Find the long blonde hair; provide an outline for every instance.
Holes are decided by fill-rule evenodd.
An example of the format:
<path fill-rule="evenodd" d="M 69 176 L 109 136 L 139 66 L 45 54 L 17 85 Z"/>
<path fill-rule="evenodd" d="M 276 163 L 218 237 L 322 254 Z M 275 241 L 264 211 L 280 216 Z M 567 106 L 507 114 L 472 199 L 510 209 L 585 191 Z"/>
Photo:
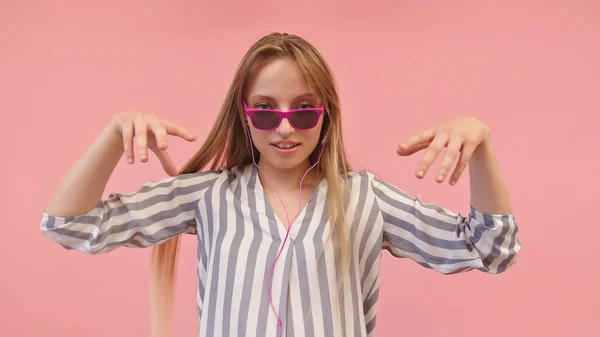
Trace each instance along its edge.
<path fill-rule="evenodd" d="M 223 103 L 216 121 L 203 145 L 181 170 L 178 174 L 193 173 L 205 169 L 215 170 L 221 168 L 228 168 L 253 163 L 244 127 L 245 118 L 242 103 L 250 76 L 262 64 L 275 57 L 290 57 L 296 61 L 310 88 L 325 104 L 325 112 L 321 136 L 324 146 L 322 157 L 315 169 L 321 177 L 327 179 L 328 187 L 328 204 L 331 227 L 329 238 L 336 233 L 341 253 L 341 271 L 345 272 L 349 263 L 348 242 L 343 196 L 346 180 L 346 175 L 351 169 L 347 159 L 343 142 L 340 105 L 337 89 L 330 69 L 323 57 L 309 42 L 295 35 L 275 33 L 263 37 L 253 44 L 241 61 Z M 151 296 L 153 336 L 167 336 L 170 329 L 170 321 L 174 300 L 174 289 L 181 235 L 152 248 L 150 296 Z M 318 154 L 319 145 L 309 158 L 313 164 Z"/>

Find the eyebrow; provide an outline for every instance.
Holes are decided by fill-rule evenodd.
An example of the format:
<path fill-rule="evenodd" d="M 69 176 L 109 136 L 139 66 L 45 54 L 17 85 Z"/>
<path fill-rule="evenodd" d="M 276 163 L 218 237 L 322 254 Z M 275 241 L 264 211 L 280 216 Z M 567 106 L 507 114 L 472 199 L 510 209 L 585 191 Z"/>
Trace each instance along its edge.
<path fill-rule="evenodd" d="M 311 100 L 318 100 L 318 99 L 314 94 L 310 93 L 305 93 L 294 98 L 293 101 L 306 100 L 310 99 Z M 267 95 L 254 95 L 252 96 L 251 96 L 250 100 L 265 100 L 273 102 L 277 101 L 272 97 Z"/>

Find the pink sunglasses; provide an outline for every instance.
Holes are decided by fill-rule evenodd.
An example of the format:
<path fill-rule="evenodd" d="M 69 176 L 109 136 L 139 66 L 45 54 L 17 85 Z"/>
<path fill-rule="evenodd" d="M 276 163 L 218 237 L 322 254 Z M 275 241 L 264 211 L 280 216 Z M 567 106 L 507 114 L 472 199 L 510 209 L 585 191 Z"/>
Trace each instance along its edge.
<path fill-rule="evenodd" d="M 243 103 L 246 114 L 250 117 L 251 122 L 256 129 L 265 130 L 272 130 L 277 128 L 280 124 L 283 118 L 287 118 L 290 123 L 295 129 L 304 130 L 314 128 L 317 124 L 320 117 L 324 112 L 324 106 L 317 108 L 306 108 L 293 110 L 284 112 L 282 111 L 271 109 L 248 109 L 245 100 Z"/>

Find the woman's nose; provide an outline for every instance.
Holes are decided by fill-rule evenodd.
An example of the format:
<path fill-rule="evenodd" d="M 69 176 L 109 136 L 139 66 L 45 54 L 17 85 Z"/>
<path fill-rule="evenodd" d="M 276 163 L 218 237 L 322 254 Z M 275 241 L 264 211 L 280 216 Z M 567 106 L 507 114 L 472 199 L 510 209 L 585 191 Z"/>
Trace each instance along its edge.
<path fill-rule="evenodd" d="M 292 126 L 289 122 L 287 118 L 283 118 L 279 126 L 277 127 L 276 132 L 282 135 L 287 135 L 293 133 L 295 129 Z"/>

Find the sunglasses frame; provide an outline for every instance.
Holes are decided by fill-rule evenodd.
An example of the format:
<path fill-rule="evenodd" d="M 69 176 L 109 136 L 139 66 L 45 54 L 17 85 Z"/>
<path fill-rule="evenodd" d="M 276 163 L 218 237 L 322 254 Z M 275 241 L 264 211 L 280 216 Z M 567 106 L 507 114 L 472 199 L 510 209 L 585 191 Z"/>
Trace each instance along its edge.
<path fill-rule="evenodd" d="M 294 129 L 301 130 L 308 130 L 314 128 L 318 124 L 318 120 L 324 112 L 324 104 L 319 108 L 310 108 L 298 109 L 287 111 L 283 111 L 272 109 L 248 109 L 246 102 L 244 100 L 243 104 L 245 113 L 249 116 L 253 126 L 259 130 L 273 130 L 277 128 L 281 123 L 284 118 L 287 118 L 289 123 Z M 311 127 L 307 128 L 300 128 L 293 124 L 291 120 L 291 117 L 294 113 L 299 112 L 308 111 L 306 110 L 313 111 L 317 112 L 316 124 Z M 271 128 L 258 128 L 254 123 L 252 117 L 255 112 L 271 112 L 275 113 L 279 116 L 279 120 L 275 126 Z"/>

